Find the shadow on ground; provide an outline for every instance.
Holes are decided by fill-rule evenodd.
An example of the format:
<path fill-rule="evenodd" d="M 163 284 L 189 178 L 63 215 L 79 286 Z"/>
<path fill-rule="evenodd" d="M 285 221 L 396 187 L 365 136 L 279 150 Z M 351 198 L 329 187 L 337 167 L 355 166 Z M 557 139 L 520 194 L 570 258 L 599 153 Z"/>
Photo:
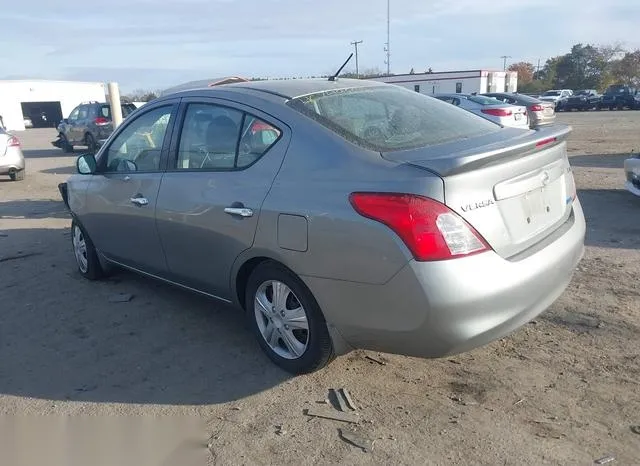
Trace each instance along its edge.
<path fill-rule="evenodd" d="M 69 166 L 65 166 L 48 169 L 40 170 L 41 173 L 49 174 L 66 175 L 70 175 L 75 174 L 77 173 L 77 169 L 75 165 L 71 165 Z"/>
<path fill-rule="evenodd" d="M 70 218 L 69 213 L 61 199 L 59 201 L 49 200 L 19 200 L 0 202 L 0 219 L 13 219 L 24 218 L 28 219 L 39 218 Z"/>
<path fill-rule="evenodd" d="M 569 157 L 570 164 L 575 167 L 594 168 L 611 168 L 613 169 L 618 168 L 622 170 L 624 166 L 624 161 L 632 156 L 630 152 L 629 153 L 617 154 L 609 154 L 587 155 L 573 156 Z"/>
<path fill-rule="evenodd" d="M 586 244 L 592 246 L 625 249 L 640 249 L 640 199 L 623 189 L 614 190 L 610 189 L 582 189 L 577 191 L 585 214 L 587 226 Z"/>
<path fill-rule="evenodd" d="M 66 157 L 75 158 L 81 153 L 65 153 L 60 149 L 54 148 L 49 149 L 30 149 L 22 151 L 26 159 L 42 158 L 61 157 Z"/>
<path fill-rule="evenodd" d="M 81 277 L 76 270 L 68 231 L 59 229 L 5 229 L 0 237 L 0 251 L 22 251 L 9 260 L 0 263 L 0 295 L 4 297 L 0 317 L 0 393 L 44 399 L 104 402 L 178 404 L 210 404 L 239 400 L 277 385 L 290 378 L 264 356 L 253 336 L 245 325 L 242 312 L 208 299 L 123 271 L 108 280 L 91 282 Z M 111 298 L 124 294 L 133 295 L 130 301 L 117 303 Z"/>

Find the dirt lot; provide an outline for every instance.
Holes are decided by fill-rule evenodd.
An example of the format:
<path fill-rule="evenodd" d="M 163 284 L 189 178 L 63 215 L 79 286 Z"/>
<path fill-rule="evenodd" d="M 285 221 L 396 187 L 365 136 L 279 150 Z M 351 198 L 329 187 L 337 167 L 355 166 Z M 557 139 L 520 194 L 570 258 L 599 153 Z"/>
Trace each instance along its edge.
<path fill-rule="evenodd" d="M 265 359 L 235 310 L 124 272 L 102 283 L 87 283 L 76 273 L 68 230 L 70 222 L 55 187 L 73 171 L 74 159 L 49 146 L 54 130 L 34 130 L 21 134 L 28 162 L 27 180 L 20 183 L 0 182 L 0 413 L 77 414 L 193 414 L 206 421 L 209 463 L 222 464 L 583 464 L 612 453 L 618 464 L 640 464 L 640 435 L 630 427 L 640 425 L 640 200 L 623 191 L 622 161 L 632 148 L 640 151 L 640 111 L 560 114 L 559 119 L 574 126 L 569 150 L 588 224 L 587 253 L 569 289 L 549 311 L 510 337 L 473 352 L 445 360 L 426 360 L 371 354 L 387 362 L 383 366 L 356 352 L 341 358 L 320 373 L 292 379 Z M 354 427 L 362 436 L 375 441 L 373 450 L 367 453 L 343 441 L 339 435 L 340 422 L 311 418 L 303 412 L 327 397 L 328 388 L 348 387 L 358 407 L 361 421 Z M 108 300 L 115 293 L 132 293 L 133 301 L 117 304 Z"/>

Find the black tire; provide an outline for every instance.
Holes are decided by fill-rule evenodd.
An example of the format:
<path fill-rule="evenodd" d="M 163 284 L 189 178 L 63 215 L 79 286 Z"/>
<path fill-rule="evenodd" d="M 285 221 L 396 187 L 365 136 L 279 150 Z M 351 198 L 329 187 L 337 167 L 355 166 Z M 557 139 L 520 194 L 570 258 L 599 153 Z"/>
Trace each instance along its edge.
<path fill-rule="evenodd" d="M 91 133 L 87 133 L 85 136 L 85 142 L 87 146 L 89 152 L 95 154 L 98 148 L 97 145 L 96 141 L 94 137 Z"/>
<path fill-rule="evenodd" d="M 73 219 L 71 227 L 71 236 L 72 246 L 78 270 L 82 276 L 89 280 L 97 280 L 103 277 L 105 274 L 98 257 L 97 252 L 90 238 L 81 224 L 75 219 Z M 86 252 L 85 256 L 86 260 L 86 267 L 84 267 L 80 260 L 76 251 L 76 229 L 79 229 L 86 247 Z"/>
<path fill-rule="evenodd" d="M 26 175 L 26 171 L 27 170 L 23 169 L 19 171 L 14 171 L 9 174 L 11 180 L 14 181 L 23 181 Z"/>
<path fill-rule="evenodd" d="M 64 134 L 60 134 L 59 136 L 60 140 L 60 146 L 64 153 L 73 153 L 74 150 L 72 145 L 69 142 Z"/>
<path fill-rule="evenodd" d="M 322 369 L 335 358 L 335 354 L 332 341 L 327 328 L 326 322 L 320 308 L 312 294 L 301 280 L 285 267 L 275 262 L 270 261 L 259 264 L 249 277 L 246 289 L 245 300 L 246 315 L 250 326 L 265 354 L 277 365 L 284 370 L 293 374 L 299 374 L 310 373 Z M 279 281 L 288 287 L 305 311 L 308 324 L 308 340 L 306 348 L 300 357 L 294 359 L 288 359 L 277 354 L 270 346 L 262 335 L 255 312 L 255 302 L 256 294 L 261 286 L 268 281 Z"/>

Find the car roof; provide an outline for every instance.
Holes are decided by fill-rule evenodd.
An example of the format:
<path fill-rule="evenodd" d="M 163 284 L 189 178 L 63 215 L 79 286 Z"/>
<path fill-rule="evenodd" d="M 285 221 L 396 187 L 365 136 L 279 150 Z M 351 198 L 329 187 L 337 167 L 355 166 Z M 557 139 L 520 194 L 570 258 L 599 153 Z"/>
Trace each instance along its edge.
<path fill-rule="evenodd" d="M 220 85 L 213 87 L 203 87 L 195 89 L 190 89 L 170 94 L 162 95 L 165 97 L 172 95 L 197 91 L 201 93 L 202 91 L 214 93 L 219 89 L 230 90 L 241 93 L 262 92 L 282 97 L 288 99 L 294 98 L 306 95 L 328 91 L 355 88 L 369 88 L 390 86 L 388 84 L 375 81 L 352 79 L 338 79 L 331 81 L 327 78 L 305 79 L 269 80 L 240 82 Z"/>

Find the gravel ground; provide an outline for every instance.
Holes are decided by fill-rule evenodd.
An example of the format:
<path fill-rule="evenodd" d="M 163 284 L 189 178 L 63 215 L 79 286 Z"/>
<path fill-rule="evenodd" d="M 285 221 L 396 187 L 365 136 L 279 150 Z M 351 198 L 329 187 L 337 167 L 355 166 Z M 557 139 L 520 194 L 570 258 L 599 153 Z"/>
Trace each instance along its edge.
<path fill-rule="evenodd" d="M 623 190 L 623 160 L 632 149 L 640 150 L 640 111 L 559 114 L 559 120 L 575 127 L 568 146 L 588 224 L 586 255 L 566 293 L 543 315 L 511 336 L 469 353 L 443 360 L 425 360 L 357 351 L 341 358 L 320 373 L 294 378 L 276 368 L 264 357 L 236 311 L 216 303 L 124 272 L 103 283 L 88 283 L 77 274 L 70 246 L 69 220 L 55 187 L 73 171 L 75 159 L 50 146 L 55 130 L 32 130 L 20 134 L 28 161 L 27 181 L 18 183 L 0 182 L 0 413 L 57 414 L 194 415 L 206 425 L 206 440 L 199 443 L 210 464 L 537 464 L 586 465 L 611 453 L 619 464 L 640 464 L 640 436 L 632 426 L 640 425 L 640 200 Z M 305 416 L 305 409 L 321 406 L 331 388 L 347 387 L 356 402 L 360 421 L 355 425 Z M 351 429 L 374 444 L 367 453 L 343 440 L 338 429 Z M 133 295 L 131 302 L 113 303 L 110 298 L 123 292 Z"/>

